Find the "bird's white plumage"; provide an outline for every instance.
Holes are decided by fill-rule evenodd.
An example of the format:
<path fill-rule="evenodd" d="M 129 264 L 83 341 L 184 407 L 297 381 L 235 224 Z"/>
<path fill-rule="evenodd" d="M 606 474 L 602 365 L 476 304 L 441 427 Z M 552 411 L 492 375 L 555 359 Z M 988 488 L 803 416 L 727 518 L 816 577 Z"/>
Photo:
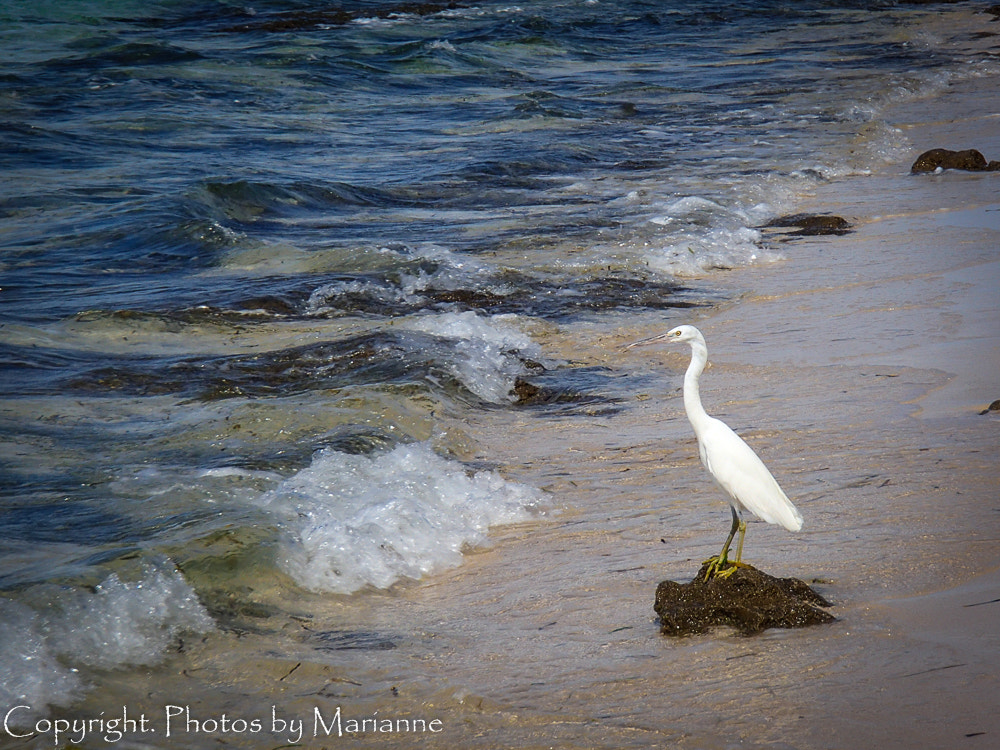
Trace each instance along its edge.
<path fill-rule="evenodd" d="M 702 463 L 718 484 L 727 494 L 738 509 L 744 508 L 768 523 L 777 524 L 791 531 L 801 530 L 803 519 L 759 457 L 733 430 L 720 420 L 709 417 L 709 421 L 697 435 Z"/>

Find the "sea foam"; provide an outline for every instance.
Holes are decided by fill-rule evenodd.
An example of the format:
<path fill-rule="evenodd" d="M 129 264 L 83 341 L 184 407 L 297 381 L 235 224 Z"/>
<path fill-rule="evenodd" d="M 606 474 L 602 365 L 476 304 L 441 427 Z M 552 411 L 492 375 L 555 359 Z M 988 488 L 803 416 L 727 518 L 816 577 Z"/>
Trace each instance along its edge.
<path fill-rule="evenodd" d="M 185 631 L 206 632 L 213 628 L 213 621 L 181 575 L 170 565 L 163 564 L 148 568 L 138 581 L 127 581 L 112 573 L 93 589 L 43 585 L 27 590 L 22 602 L 0 598 L 0 706 L 27 705 L 31 710 L 20 713 L 21 718 L 44 714 L 49 705 L 67 706 L 87 688 L 80 668 L 106 670 L 157 663 L 179 635 Z"/>
<path fill-rule="evenodd" d="M 781 259 L 781 254 L 766 249 L 762 245 L 760 231 L 742 226 L 733 228 L 716 227 L 707 231 L 695 232 L 681 232 L 668 243 L 651 249 L 646 254 L 647 262 L 651 268 L 677 276 L 698 276 L 711 269 L 729 269 L 763 261 L 768 262 Z"/>
<path fill-rule="evenodd" d="M 512 393 L 517 376 L 525 373 L 524 359 L 541 360 L 542 356 L 541 348 L 528 336 L 512 325 L 514 316 L 501 315 L 484 318 L 471 311 L 459 313 L 446 313 L 420 316 L 401 323 L 402 327 L 422 332 L 452 342 L 451 350 L 441 357 L 444 367 L 469 390 L 484 401 L 497 404 L 508 403 L 513 400 Z"/>
<path fill-rule="evenodd" d="M 543 494 L 535 488 L 506 480 L 493 471 L 468 472 L 462 464 L 438 456 L 427 443 L 401 445 L 389 452 L 369 457 L 324 450 L 315 455 L 311 464 L 262 497 L 260 503 L 279 518 L 287 531 L 283 541 L 281 565 L 301 585 L 312 590 L 348 594 L 365 587 L 386 588 L 402 578 L 417 579 L 432 572 L 460 565 L 464 548 L 484 544 L 489 526 L 526 520 L 543 504 Z"/>

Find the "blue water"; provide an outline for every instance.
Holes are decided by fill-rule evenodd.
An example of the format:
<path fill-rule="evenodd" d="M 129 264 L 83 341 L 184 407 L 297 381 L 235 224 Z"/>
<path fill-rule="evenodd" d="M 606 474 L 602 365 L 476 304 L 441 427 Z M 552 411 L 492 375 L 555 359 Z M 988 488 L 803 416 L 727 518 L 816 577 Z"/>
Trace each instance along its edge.
<path fill-rule="evenodd" d="M 541 419 L 615 406 L 614 373 L 550 357 L 526 332 L 532 322 L 559 324 L 716 303 L 711 278 L 731 267 L 779 260 L 783 251 L 759 227 L 796 206 L 826 179 L 882 168 L 909 145 L 881 116 L 887 106 L 931 93 L 983 67 L 940 22 L 946 6 L 866 2 L 370 2 L 24 2 L 0 5 L 0 385 L 1 389 L 0 625 L 19 635 L 14 650 L 38 654 L 31 663 L 4 660 L 4 700 L 68 706 L 84 685 L 75 670 L 110 666 L 89 657 L 99 647 L 67 637 L 65 623 L 134 604 L 117 626 L 130 642 L 117 667 L 153 663 L 175 631 L 225 626 L 209 592 L 225 590 L 234 565 L 312 591 L 351 592 L 460 563 L 462 545 L 482 541 L 490 524 L 530 517 L 546 505 L 545 494 L 450 456 L 441 421 L 491 409 L 534 409 Z M 136 593 L 153 588 L 174 606 L 153 612 Z M 394 480 L 406 461 L 426 464 L 401 487 Z M 337 541 L 344 534 L 367 543 L 347 555 Z M 427 513 L 448 520 L 422 526 Z"/>

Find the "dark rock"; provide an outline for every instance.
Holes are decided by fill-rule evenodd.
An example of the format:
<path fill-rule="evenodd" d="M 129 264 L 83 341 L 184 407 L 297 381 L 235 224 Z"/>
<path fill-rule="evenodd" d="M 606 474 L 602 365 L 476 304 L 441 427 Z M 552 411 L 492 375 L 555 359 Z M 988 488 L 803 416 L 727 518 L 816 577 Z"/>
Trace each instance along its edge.
<path fill-rule="evenodd" d="M 967 171 L 985 171 L 992 168 L 983 154 L 975 149 L 968 149 L 959 151 L 937 148 L 925 152 L 918 157 L 911 168 L 911 174 L 916 174 L 933 172 L 939 169 L 955 169 Z"/>
<path fill-rule="evenodd" d="M 598 395 L 578 391 L 571 388 L 554 388 L 537 385 L 517 376 L 511 393 L 517 405 L 527 407 L 559 405 L 597 405 L 614 403 L 611 399 Z"/>
<path fill-rule="evenodd" d="M 801 580 L 790 578 L 775 578 L 749 565 L 743 565 L 727 578 L 716 576 L 705 582 L 707 563 L 690 583 L 682 584 L 668 580 L 660 583 L 656 591 L 654 608 L 660 619 L 662 634 L 679 636 L 703 633 L 718 625 L 735 628 L 741 635 L 753 635 L 769 628 L 795 628 L 832 622 L 837 618 L 820 608 L 832 605 Z"/>
<path fill-rule="evenodd" d="M 296 315 L 298 311 L 297 307 L 289 300 L 274 296 L 261 296 L 246 299 L 239 302 L 239 307 L 245 311 L 255 311 L 259 310 L 274 316 L 289 316 Z"/>
<path fill-rule="evenodd" d="M 542 392 L 541 388 L 531 383 L 520 378 L 516 378 L 513 392 L 518 404 L 529 404 L 534 402 L 539 399 Z"/>
<path fill-rule="evenodd" d="M 791 234 L 805 236 L 828 235 L 843 235 L 850 231 L 851 225 L 847 220 L 838 216 L 801 213 L 780 217 L 771 221 L 763 226 L 767 228 L 796 228 L 798 231 L 788 232 Z"/>
<path fill-rule="evenodd" d="M 506 301 L 504 296 L 487 291 L 475 289 L 460 289 L 438 290 L 431 289 L 425 292 L 437 302 L 448 304 L 460 304 L 473 309 L 479 309 L 499 307 Z"/>
<path fill-rule="evenodd" d="M 980 412 L 980 415 L 985 415 L 991 412 L 1000 411 L 1000 400 L 995 400 L 984 410 Z"/>

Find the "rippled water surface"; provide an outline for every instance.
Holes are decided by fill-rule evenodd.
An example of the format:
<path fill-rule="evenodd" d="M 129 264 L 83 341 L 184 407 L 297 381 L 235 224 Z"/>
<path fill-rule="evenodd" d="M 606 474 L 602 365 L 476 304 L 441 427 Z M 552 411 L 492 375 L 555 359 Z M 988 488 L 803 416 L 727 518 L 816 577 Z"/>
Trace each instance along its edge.
<path fill-rule="evenodd" d="M 107 669 L 131 670 L 159 662 L 181 633 L 212 633 L 245 621 L 255 579 L 293 613 L 314 595 L 342 595 L 344 608 L 368 612 L 384 589 L 461 565 L 470 548 L 491 543 L 491 526 L 544 519 L 559 499 L 518 478 L 516 469 L 482 457 L 462 423 L 522 414 L 553 421 L 614 414 L 642 377 L 543 343 L 566 326 L 601 328 L 726 302 L 714 281 L 728 269 L 779 262 L 786 250 L 760 227 L 794 208 L 828 179 L 877 169 L 909 146 L 904 135 L 881 119 L 886 107 L 989 72 L 994 62 L 962 51 L 971 10 L 877 2 L 377 2 L 5 2 L 0 10 L 0 304 L 0 478 L 0 644 L 17 659 L 3 659 L 0 706 L 23 700 L 37 717 L 74 704 Z M 361 649 L 362 636 L 326 635 L 318 649 Z"/>

